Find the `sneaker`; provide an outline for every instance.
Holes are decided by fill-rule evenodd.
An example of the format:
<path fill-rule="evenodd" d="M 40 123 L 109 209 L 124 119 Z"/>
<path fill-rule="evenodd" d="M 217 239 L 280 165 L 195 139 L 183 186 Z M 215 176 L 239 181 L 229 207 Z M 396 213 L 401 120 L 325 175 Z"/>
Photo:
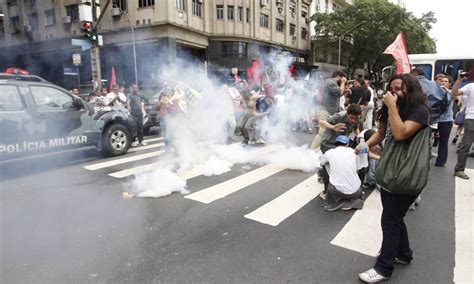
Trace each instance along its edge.
<path fill-rule="evenodd" d="M 458 140 L 458 136 L 457 135 L 453 138 L 452 143 L 452 144 L 456 144 Z"/>
<path fill-rule="evenodd" d="M 394 263 L 399 264 L 406 265 L 410 264 L 410 261 L 406 261 L 401 259 L 397 257 L 396 257 L 394 261 Z"/>
<path fill-rule="evenodd" d="M 416 209 L 415 204 L 416 203 L 412 203 L 409 208 L 409 210 L 415 211 L 414 210 Z"/>
<path fill-rule="evenodd" d="M 421 201 L 421 196 L 419 195 L 415 200 L 414 202 L 415 206 L 418 206 Z"/>
<path fill-rule="evenodd" d="M 140 144 L 139 143 L 135 141 L 136 142 L 132 142 L 131 145 L 131 147 L 136 147 Z"/>
<path fill-rule="evenodd" d="M 257 144 L 264 144 L 267 142 L 262 138 L 260 138 L 256 141 L 254 142 Z"/>
<path fill-rule="evenodd" d="M 322 191 L 319 195 L 319 196 L 322 200 L 326 200 L 326 192 Z"/>
<path fill-rule="evenodd" d="M 383 281 L 388 279 L 390 278 L 379 274 L 376 270 L 372 268 L 364 272 L 359 274 L 359 279 L 367 283 L 375 283 Z"/>
<path fill-rule="evenodd" d="M 149 145 L 144 141 L 143 141 L 139 143 L 140 146 L 144 146 Z"/>
<path fill-rule="evenodd" d="M 471 178 L 466 174 L 463 172 L 465 171 L 456 171 L 454 174 L 454 176 L 464 179 L 468 180 Z"/>
<path fill-rule="evenodd" d="M 433 158 L 438 157 L 438 154 L 437 154 L 433 152 L 431 152 L 431 157 Z"/>

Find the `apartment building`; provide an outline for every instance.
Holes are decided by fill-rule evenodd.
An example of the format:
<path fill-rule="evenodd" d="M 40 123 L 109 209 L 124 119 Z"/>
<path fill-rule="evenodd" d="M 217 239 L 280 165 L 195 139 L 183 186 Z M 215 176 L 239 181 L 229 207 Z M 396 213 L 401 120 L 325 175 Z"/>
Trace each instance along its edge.
<path fill-rule="evenodd" d="M 101 50 L 102 78 L 107 78 L 113 66 L 119 83 L 131 83 L 134 79 L 134 74 L 132 50 L 132 35 L 136 42 L 138 77 L 141 84 L 152 84 L 156 77 L 156 72 L 163 62 L 172 62 L 177 58 L 187 58 L 221 77 L 230 76 L 231 68 L 238 68 L 239 76 L 245 76 L 246 67 L 262 53 L 277 54 L 284 52 L 293 57 L 296 68 L 310 69 L 309 54 L 311 45 L 309 21 L 311 0 L 112 0 L 98 28 L 104 44 Z M 73 66 L 72 58 L 73 54 L 81 54 L 80 79 L 82 83 L 91 81 L 90 54 L 71 44 L 71 39 L 83 39 L 79 17 L 79 7 L 84 0 L 0 0 L 0 13 L 4 15 L 0 20 L 0 69 L 11 67 L 23 68 L 61 85 L 72 85 L 76 79 L 64 74 L 64 69 Z M 102 9 L 106 1 L 100 0 Z"/>

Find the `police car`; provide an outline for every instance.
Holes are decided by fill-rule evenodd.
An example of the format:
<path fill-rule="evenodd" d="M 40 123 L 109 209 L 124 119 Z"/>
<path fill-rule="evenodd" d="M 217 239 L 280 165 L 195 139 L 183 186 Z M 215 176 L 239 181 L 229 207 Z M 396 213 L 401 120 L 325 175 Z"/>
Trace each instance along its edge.
<path fill-rule="evenodd" d="M 74 96 L 64 89 L 46 81 L 40 77 L 29 75 L 16 75 L 0 74 L 0 162 L 25 157 L 30 157 L 45 153 L 58 152 L 67 150 L 93 146 L 107 156 L 114 156 L 121 155 L 127 152 L 137 132 L 136 123 L 126 110 L 107 106 L 93 106 L 82 99 Z"/>

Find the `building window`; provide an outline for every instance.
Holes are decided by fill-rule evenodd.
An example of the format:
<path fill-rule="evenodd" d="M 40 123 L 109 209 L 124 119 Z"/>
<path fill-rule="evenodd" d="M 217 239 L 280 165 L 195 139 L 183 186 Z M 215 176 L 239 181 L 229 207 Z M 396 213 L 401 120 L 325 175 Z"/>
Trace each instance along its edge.
<path fill-rule="evenodd" d="M 296 13 L 296 4 L 291 2 L 289 4 L 289 10 L 291 14 L 292 17 L 295 17 Z"/>
<path fill-rule="evenodd" d="M 176 8 L 180 10 L 185 11 L 185 1 L 183 0 L 176 0 Z"/>
<path fill-rule="evenodd" d="M 11 17 L 10 19 L 11 33 L 16 33 L 20 32 L 20 21 L 19 16 L 14 16 L 16 17 Z"/>
<path fill-rule="evenodd" d="M 192 11 L 193 15 L 200 17 L 202 17 L 202 3 L 197 0 L 192 0 Z"/>
<path fill-rule="evenodd" d="M 69 5 L 67 6 L 66 7 L 66 12 L 67 16 L 69 16 L 71 20 L 71 22 L 78 22 L 79 20 L 79 18 L 78 5 Z"/>
<path fill-rule="evenodd" d="M 284 25 L 285 25 L 283 20 L 279 19 L 276 19 L 276 30 L 280 32 L 284 32 Z"/>
<path fill-rule="evenodd" d="M 222 57 L 231 58 L 246 58 L 247 56 L 247 43 L 243 42 L 222 42 Z"/>
<path fill-rule="evenodd" d="M 228 5 L 227 8 L 227 19 L 230 20 L 234 20 L 234 6 L 232 6 Z"/>
<path fill-rule="evenodd" d="M 238 15 L 238 17 L 237 15 L 239 21 L 243 21 L 243 7 L 241 7 L 239 6 L 237 11 Z"/>
<path fill-rule="evenodd" d="M 127 1 L 125 0 L 114 0 L 113 3 L 113 7 L 117 7 L 118 8 L 122 11 L 126 11 L 127 9 Z"/>
<path fill-rule="evenodd" d="M 301 31 L 301 38 L 307 40 L 308 38 L 308 32 L 306 28 L 302 28 Z"/>
<path fill-rule="evenodd" d="M 293 36 L 295 35 L 295 27 L 297 27 L 293 24 L 290 24 L 289 31 L 290 35 Z"/>
<path fill-rule="evenodd" d="M 155 5 L 155 0 L 137 0 L 139 1 L 138 4 L 139 8 L 143 8 L 153 6 Z"/>
<path fill-rule="evenodd" d="M 248 7 L 246 10 L 246 22 L 249 23 L 250 23 L 250 10 Z"/>
<path fill-rule="evenodd" d="M 216 8 L 217 16 L 217 20 L 223 20 L 224 18 L 224 9 L 223 5 L 217 5 Z"/>
<path fill-rule="evenodd" d="M 329 1 L 327 0 L 325 0 L 325 12 L 328 13 L 329 9 L 328 11 L 329 7 Z"/>
<path fill-rule="evenodd" d="M 269 16 L 265 14 L 261 13 L 260 16 L 260 26 L 265 28 L 269 28 Z"/>
<path fill-rule="evenodd" d="M 32 14 L 28 14 L 28 23 L 31 30 L 35 30 L 38 29 L 38 17 L 37 13 L 30 13 Z"/>
<path fill-rule="evenodd" d="M 53 9 L 49 9 L 51 10 L 46 10 L 45 13 L 46 17 L 46 21 L 45 25 L 48 26 L 57 24 L 56 23 L 55 14 L 55 10 Z"/>
<path fill-rule="evenodd" d="M 333 3 L 332 6 L 332 11 L 336 11 L 337 7 L 337 5 Z"/>
<path fill-rule="evenodd" d="M 307 16 L 307 12 L 308 8 L 305 6 L 300 7 L 302 8 L 301 11 L 301 16 L 302 18 L 306 18 Z"/>

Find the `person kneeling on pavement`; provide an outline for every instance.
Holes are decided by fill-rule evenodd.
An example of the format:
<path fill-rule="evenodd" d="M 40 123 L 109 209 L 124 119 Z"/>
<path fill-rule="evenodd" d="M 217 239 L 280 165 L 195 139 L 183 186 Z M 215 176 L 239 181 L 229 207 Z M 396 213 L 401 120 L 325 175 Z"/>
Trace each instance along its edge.
<path fill-rule="evenodd" d="M 348 137 L 343 135 L 338 135 L 335 141 L 336 148 L 328 150 L 322 157 L 320 162 L 322 167 L 326 167 L 326 169 L 329 174 L 329 182 L 326 195 L 326 201 L 327 205 L 324 206 L 324 210 L 329 211 L 357 209 L 363 209 L 363 201 L 362 199 L 363 193 L 360 187 L 361 186 L 361 182 L 357 172 L 358 168 L 357 161 L 357 157 L 353 149 L 348 146 L 350 141 Z"/>

